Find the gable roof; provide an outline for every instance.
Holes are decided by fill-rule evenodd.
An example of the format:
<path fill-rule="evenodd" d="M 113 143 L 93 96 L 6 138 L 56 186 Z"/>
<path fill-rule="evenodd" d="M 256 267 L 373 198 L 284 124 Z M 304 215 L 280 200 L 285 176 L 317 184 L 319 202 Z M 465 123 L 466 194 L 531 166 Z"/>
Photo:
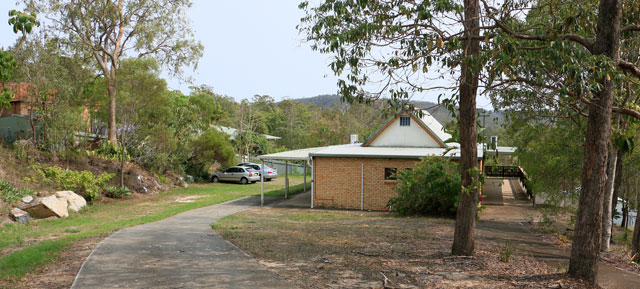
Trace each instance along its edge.
<path fill-rule="evenodd" d="M 382 126 L 367 139 L 362 145 L 364 147 L 370 146 L 373 141 L 379 136 L 400 116 L 407 114 L 442 148 L 446 148 L 449 146 L 444 142 L 452 137 L 451 135 L 445 132 L 443 126 L 430 114 L 425 110 L 422 111 L 422 118 L 417 117 L 416 112 L 410 112 L 405 109 L 401 109 Z"/>

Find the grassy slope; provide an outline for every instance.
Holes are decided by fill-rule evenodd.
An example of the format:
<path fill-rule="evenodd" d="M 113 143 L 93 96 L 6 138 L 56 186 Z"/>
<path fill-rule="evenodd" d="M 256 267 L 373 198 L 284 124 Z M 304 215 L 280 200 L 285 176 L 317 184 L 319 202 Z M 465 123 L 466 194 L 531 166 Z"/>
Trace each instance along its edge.
<path fill-rule="evenodd" d="M 170 192 L 161 193 L 147 198 L 115 201 L 95 204 L 87 207 L 80 212 L 64 219 L 34 220 L 26 226 L 13 224 L 4 225 L 0 230 L 0 278 L 18 278 L 33 270 L 38 266 L 54 260 L 62 250 L 73 242 L 91 236 L 104 235 L 122 228 L 160 220 L 182 212 L 247 196 L 260 194 L 260 184 L 244 185 L 224 183 L 194 185 L 185 189 L 177 189 Z M 283 177 L 273 181 L 265 183 L 265 191 L 269 191 L 266 195 L 276 196 L 285 194 L 283 188 L 284 181 Z M 290 191 L 294 193 L 302 189 L 302 176 L 290 176 L 290 182 L 291 186 Z M 199 196 L 191 202 L 176 202 L 177 199 L 192 196 Z"/>

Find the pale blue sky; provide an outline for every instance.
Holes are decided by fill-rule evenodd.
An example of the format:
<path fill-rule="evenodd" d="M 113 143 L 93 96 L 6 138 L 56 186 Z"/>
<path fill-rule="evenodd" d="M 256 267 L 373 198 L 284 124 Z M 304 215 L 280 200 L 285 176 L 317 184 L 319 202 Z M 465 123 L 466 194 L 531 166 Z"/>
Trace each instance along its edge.
<path fill-rule="evenodd" d="M 205 50 L 196 72 L 186 71 L 194 80 L 193 85 L 205 84 L 213 87 L 217 93 L 229 95 L 239 100 L 251 97 L 256 94 L 272 95 L 275 99 L 309 97 L 321 94 L 333 94 L 337 92 L 337 79 L 328 67 L 330 57 L 311 50 L 308 44 L 302 42 L 303 36 L 298 33 L 296 26 L 303 14 L 297 7 L 301 0 L 280 0 L 276 1 L 242 0 L 227 1 L 193 0 L 193 7 L 187 12 L 198 39 L 204 44 Z M 13 44 L 16 38 L 7 23 L 7 11 L 16 7 L 14 0 L 0 0 L 6 3 L 0 13 L 0 47 L 7 47 Z M 165 75 L 170 87 L 187 92 L 190 85 L 171 78 Z M 437 102 L 437 93 L 433 92 L 417 95 L 413 99 Z M 479 97 L 478 103 L 481 108 L 492 109 L 484 97 Z"/>

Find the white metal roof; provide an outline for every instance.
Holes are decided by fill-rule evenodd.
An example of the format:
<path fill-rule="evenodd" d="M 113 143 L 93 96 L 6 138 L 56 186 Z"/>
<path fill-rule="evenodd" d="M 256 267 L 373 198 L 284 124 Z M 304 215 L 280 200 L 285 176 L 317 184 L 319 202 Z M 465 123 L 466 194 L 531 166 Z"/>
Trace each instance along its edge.
<path fill-rule="evenodd" d="M 342 145 L 340 146 L 334 146 L 311 152 L 310 155 L 314 157 L 358 157 L 381 158 L 418 158 L 428 156 L 443 156 L 454 159 L 460 158 L 460 151 L 457 147 L 452 149 L 440 148 L 404 147 L 364 147 L 356 145 Z M 482 158 L 483 156 L 482 148 L 478 148 L 478 158 Z"/>
<path fill-rule="evenodd" d="M 502 146 L 498 146 L 497 149 L 498 153 L 501 154 L 513 154 L 516 152 L 517 148 L 518 147 L 510 147 Z M 495 151 L 497 150 L 487 149 L 487 154 L 495 154 Z"/>
<path fill-rule="evenodd" d="M 343 145 L 339 145 L 323 147 L 318 147 L 293 150 L 259 156 L 258 159 L 265 160 L 307 160 L 311 157 L 357 157 L 380 158 L 418 158 L 428 156 L 443 156 L 454 159 L 460 159 L 460 150 L 456 148 L 451 149 L 439 148 L 403 147 L 363 147 L 358 144 L 347 144 Z M 483 151 L 481 145 L 478 146 L 478 158 L 483 158 Z M 453 143 L 454 147 L 459 146 Z"/>
<path fill-rule="evenodd" d="M 309 148 L 294 150 L 284 151 L 282 152 L 258 156 L 258 159 L 263 160 L 307 160 L 310 158 L 309 154 L 313 152 L 319 151 L 330 147 L 312 147 L 314 148 Z"/>
<path fill-rule="evenodd" d="M 224 126 L 220 126 L 216 125 L 214 127 L 218 130 L 226 134 L 230 135 L 231 139 L 234 139 L 238 132 L 238 130 L 234 128 Z M 264 134 L 260 134 L 262 135 L 268 140 L 277 140 L 281 139 L 280 137 Z"/>
<path fill-rule="evenodd" d="M 445 132 L 443 125 L 434 117 L 426 110 L 422 110 L 423 116 L 421 117 L 421 121 L 435 134 L 440 138 L 442 142 L 446 142 L 447 140 L 451 138 L 451 135 Z"/>

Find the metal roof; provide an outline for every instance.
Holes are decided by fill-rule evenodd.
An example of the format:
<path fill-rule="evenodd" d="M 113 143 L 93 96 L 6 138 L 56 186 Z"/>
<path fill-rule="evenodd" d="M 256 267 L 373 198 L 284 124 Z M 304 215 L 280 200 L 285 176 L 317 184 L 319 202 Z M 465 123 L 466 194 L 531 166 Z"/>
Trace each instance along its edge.
<path fill-rule="evenodd" d="M 510 147 L 502 146 L 498 146 L 497 149 L 498 153 L 501 154 L 513 154 L 516 152 L 517 148 L 518 147 Z M 487 149 L 486 153 L 489 154 L 495 154 L 496 149 Z"/>
<path fill-rule="evenodd" d="M 310 153 L 311 153 L 325 149 L 330 147 L 312 147 L 314 148 L 309 148 L 294 150 L 287 151 L 276 153 L 258 156 L 258 159 L 263 160 L 310 160 Z"/>
<path fill-rule="evenodd" d="M 357 145 L 343 145 L 341 146 L 336 146 L 328 147 L 322 150 L 315 151 L 310 153 L 310 156 L 317 157 L 352 157 L 375 158 L 419 158 L 427 156 L 442 156 L 454 159 L 460 159 L 460 152 L 459 148 L 435 148 L 413 147 L 364 147 Z M 479 159 L 483 157 L 483 153 L 481 147 L 478 150 L 478 157 Z"/>
<path fill-rule="evenodd" d="M 230 135 L 231 139 L 234 139 L 238 132 L 238 129 L 233 128 L 224 126 L 220 126 L 216 125 L 214 127 L 218 130 L 226 134 Z M 281 139 L 280 137 L 264 134 L 260 134 L 262 135 L 268 140 L 277 140 Z"/>

